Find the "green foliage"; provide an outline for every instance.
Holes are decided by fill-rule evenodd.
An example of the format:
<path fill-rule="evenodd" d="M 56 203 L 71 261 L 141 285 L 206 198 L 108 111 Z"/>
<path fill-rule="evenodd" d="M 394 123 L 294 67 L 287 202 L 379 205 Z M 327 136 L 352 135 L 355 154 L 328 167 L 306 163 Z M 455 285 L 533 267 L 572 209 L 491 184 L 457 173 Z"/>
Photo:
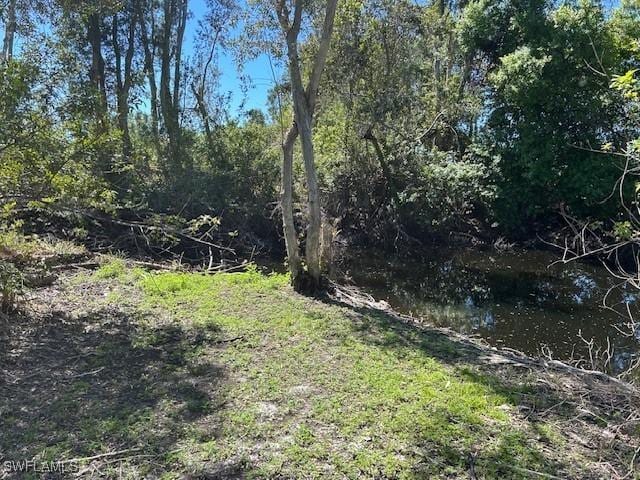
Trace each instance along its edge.
<path fill-rule="evenodd" d="M 616 152 L 624 157 L 626 165 L 625 173 L 619 181 L 626 190 L 633 190 L 633 194 L 629 194 L 632 208 L 637 208 L 637 203 L 640 196 L 640 183 L 637 179 L 637 169 L 640 164 L 640 132 L 637 127 L 640 119 L 640 81 L 637 76 L 638 68 L 630 68 L 626 73 L 612 76 L 611 85 L 612 90 L 618 93 L 624 101 L 624 115 L 619 120 L 621 125 L 627 129 L 626 145 Z M 640 67 L 639 61 L 640 45 L 636 38 L 628 38 L 640 31 L 640 3 L 633 1 L 623 1 L 623 5 L 614 18 L 620 30 L 621 44 L 635 55 L 632 62 L 628 62 L 629 66 Z M 637 245 L 640 225 L 624 197 L 620 199 L 623 203 L 624 208 L 623 215 L 624 220 L 615 221 L 610 235 L 618 242 L 623 241 L 633 246 Z M 616 255 L 625 247 L 613 246 L 612 249 Z M 610 151 L 614 146 L 607 146 Z"/>
<path fill-rule="evenodd" d="M 544 68 L 552 59 L 550 55 L 542 55 L 538 52 L 533 52 L 530 46 L 524 46 L 507 55 L 501 57 L 501 65 L 489 77 L 494 86 L 501 92 L 505 102 L 530 102 L 529 108 L 533 107 L 540 101 L 540 96 L 545 94 L 546 90 L 549 86 L 544 82 Z"/>
<path fill-rule="evenodd" d="M 0 199 L 2 203 L 2 220 L 8 223 L 14 211 L 26 208 L 35 208 L 58 202 L 69 204 L 99 206 L 105 210 L 113 200 L 113 196 L 93 169 L 86 156 L 87 144 L 70 139 L 66 123 L 56 123 L 55 114 L 42 96 L 47 87 L 43 75 L 36 66 L 26 61 L 12 61 L 0 65 L 0 123 L 4 126 L 0 131 Z"/>
<path fill-rule="evenodd" d="M 340 232 L 365 242 L 395 244 L 398 238 L 442 236 L 454 228 L 474 234 L 497 219 L 499 234 L 526 235 L 555 221 L 558 209 L 567 208 L 577 217 L 613 218 L 620 208 L 608 195 L 618 176 L 622 151 L 637 152 L 640 10 L 637 0 L 624 0 L 608 13 L 595 1 L 583 0 L 558 5 L 548 0 L 473 0 L 467 3 L 353 0 L 339 2 L 334 34 L 320 90 L 314 140 L 325 214 L 338 220 Z M 184 65 L 184 77 L 176 92 L 178 125 L 167 125 L 162 110 L 153 115 L 142 39 L 133 37 L 126 129 L 120 121 L 118 68 L 124 67 L 132 2 L 126 1 L 81 7 L 65 2 L 60 11 L 45 16 L 49 30 L 25 45 L 13 60 L 0 65 L 0 223 L 29 228 L 64 224 L 65 231 L 89 234 L 94 226 L 68 212 L 89 210 L 189 231 L 256 243 L 256 238 L 281 243 L 277 207 L 283 130 L 291 117 L 290 87 L 284 78 L 271 90 L 268 115 L 256 110 L 232 119 L 227 95 L 220 92 L 213 60 L 208 78 L 203 70 L 210 51 L 214 60 L 220 48 L 234 46 L 242 56 L 260 47 L 255 41 L 222 39 L 212 48 L 209 29 L 193 39 L 196 59 Z M 98 16 L 105 86 L 95 79 L 95 57 L 84 28 L 92 15 Z M 318 39 L 305 36 L 301 56 L 304 75 L 308 75 Z M 160 248 L 181 248 L 180 242 L 156 231 L 146 237 Z M 296 200 L 304 199 L 303 167 L 296 150 Z M 260 19 L 252 31 L 271 21 L 269 4 L 259 1 Z M 148 29 L 158 4 L 142 2 L 143 15 Z M 229 8 L 206 1 L 210 21 Z M 200 85 L 189 83 L 203 79 L 202 100 L 207 109 L 203 116 L 196 98 Z M 278 38 L 260 38 L 282 54 Z M 47 217 L 53 211 L 66 212 L 51 223 Z M 118 65 L 113 34 L 121 50 Z M 296 221 L 304 220 L 305 211 L 298 211 Z"/>
<path fill-rule="evenodd" d="M 215 130 L 216 152 L 211 151 L 202 132 L 189 132 L 192 140 L 184 146 L 184 155 L 189 157 L 190 169 L 184 170 L 163 164 L 167 159 L 158 159 L 153 150 L 150 139 L 145 132 L 147 118 L 139 115 L 132 131 L 133 138 L 138 140 L 144 160 L 135 165 L 135 172 L 145 172 L 144 176 L 137 176 L 128 200 L 124 203 L 138 209 L 142 207 L 151 211 L 148 215 L 153 216 L 153 212 L 163 212 L 181 217 L 175 219 L 179 227 L 186 226 L 195 231 L 227 231 L 242 228 L 264 237 L 273 236 L 274 225 L 268 218 L 271 206 L 277 197 L 279 177 L 279 151 L 274 147 L 273 140 L 276 130 L 275 126 L 254 118 L 243 123 L 231 121 Z M 165 216 L 159 223 L 163 224 L 168 220 Z"/>
<path fill-rule="evenodd" d="M 388 243 L 397 241 L 399 231 L 418 237 L 443 234 L 454 224 L 463 225 L 465 212 L 477 209 L 468 206 L 482 201 L 476 189 L 478 176 L 470 173 L 476 166 L 467 167 L 466 151 L 475 132 L 482 107 L 478 85 L 470 82 L 472 68 L 468 54 L 461 46 L 456 36 L 458 7 L 437 3 L 419 6 L 409 2 L 355 2 L 344 4 L 338 12 L 337 29 L 326 73 L 326 90 L 316 129 L 320 173 L 325 187 L 329 215 L 342 219 L 343 232 L 364 236 L 368 242 Z M 436 196 L 444 192 L 451 195 L 439 201 Z M 468 193 L 459 185 L 468 181 Z M 464 176 L 473 175 L 473 181 Z M 481 188 L 488 186 L 486 179 Z"/>
<path fill-rule="evenodd" d="M 100 267 L 94 274 L 96 278 L 103 279 L 114 279 L 120 277 L 125 274 L 126 267 L 125 263 L 122 259 L 116 258 L 100 266 Z"/>
<path fill-rule="evenodd" d="M 627 221 L 617 222 L 614 224 L 613 233 L 617 240 L 630 240 L 634 234 L 633 228 L 631 222 Z"/>
<path fill-rule="evenodd" d="M 638 80 L 635 75 L 638 69 L 633 69 L 622 75 L 614 75 L 612 79 L 611 86 L 616 90 L 622 92 L 625 97 L 630 100 L 635 101 L 640 99 L 638 92 Z"/>
<path fill-rule="evenodd" d="M 480 12 L 473 7 L 465 21 L 464 35 L 470 45 L 493 62 L 488 78 L 491 89 L 491 108 L 483 141 L 498 160 L 497 194 L 494 210 L 503 227 L 514 233 L 525 233 L 536 227 L 536 222 L 548 222 L 556 209 L 566 205 L 579 217 L 592 216 L 602 219 L 612 216 L 617 207 L 612 200 L 606 201 L 619 173 L 619 162 L 616 157 L 589 151 L 589 145 L 620 144 L 622 132 L 602 127 L 614 124 L 622 107 L 602 76 L 625 61 L 625 53 L 617 45 L 615 21 L 606 18 L 601 7 L 596 3 L 584 1 L 576 4 L 566 4 L 556 7 L 529 9 L 526 19 L 514 23 L 492 9 Z M 479 28 L 487 22 L 495 23 L 496 37 L 478 41 Z M 515 43 L 506 41 L 505 32 L 518 31 Z"/>
<path fill-rule="evenodd" d="M 460 161 L 448 156 L 434 151 L 422 165 L 412 184 L 408 185 L 399 195 L 402 208 L 413 222 L 417 223 L 419 228 L 425 231 L 433 230 L 447 232 L 454 230 L 465 230 L 465 223 L 475 218 L 486 219 L 484 207 L 492 202 L 495 194 L 494 189 L 488 180 L 492 177 L 492 167 L 476 156 L 471 155 Z"/>

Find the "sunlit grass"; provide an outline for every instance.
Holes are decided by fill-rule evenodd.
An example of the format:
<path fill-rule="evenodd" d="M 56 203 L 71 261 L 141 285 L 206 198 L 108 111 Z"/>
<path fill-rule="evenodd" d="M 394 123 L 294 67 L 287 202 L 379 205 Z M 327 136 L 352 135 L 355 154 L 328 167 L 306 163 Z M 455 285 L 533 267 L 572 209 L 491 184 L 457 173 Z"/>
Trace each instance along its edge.
<path fill-rule="evenodd" d="M 195 273 L 143 271 L 125 259 L 104 256 L 97 270 L 75 274 L 60 286 L 69 316 L 52 318 L 58 335 L 55 349 L 47 349 L 60 382 L 39 399 L 25 391 L 20 400 L 0 397 L 0 408 L 5 408 L 3 449 L 13 454 L 16 445 L 40 459 L 74 458 L 126 450 L 123 460 L 101 463 L 107 477 L 122 478 L 183 478 L 187 475 L 218 478 L 305 478 L 431 479 L 468 478 L 472 464 L 477 479 L 526 479 L 532 472 L 583 479 L 590 460 L 559 427 L 557 421 L 528 420 L 520 408 L 533 403 L 546 411 L 559 401 L 540 394 L 526 376 L 512 383 L 464 352 L 462 345 L 448 336 L 404 324 L 382 312 L 360 310 L 299 295 L 292 291 L 287 274 L 268 274 L 251 265 L 245 272 L 211 275 Z M 26 378 L 38 386 L 49 370 L 25 365 Z M 41 419 L 27 425 L 21 412 L 25 408 Z"/>
<path fill-rule="evenodd" d="M 429 341 L 418 334 L 404 335 L 380 318 L 363 318 L 345 308 L 319 303 L 292 293 L 286 275 L 265 275 L 253 268 L 246 272 L 211 276 L 196 274 L 172 273 L 150 274 L 141 283 L 148 305 L 160 305 L 193 327 L 219 330 L 221 339 L 242 336 L 242 341 L 230 343 L 218 354 L 236 381 L 229 385 L 228 397 L 233 399 L 226 411 L 222 438 L 216 439 L 215 455 L 251 455 L 253 445 L 267 443 L 270 447 L 260 452 L 259 476 L 291 475 L 322 478 L 326 475 L 377 478 L 433 478 L 465 472 L 468 452 L 480 450 L 493 462 L 486 465 L 486 472 L 509 472 L 513 479 L 519 477 L 508 469 L 508 462 L 540 471 L 552 471 L 528 435 L 513 427 L 513 396 L 495 389 L 480 376 L 472 377 L 432 356 Z M 503 455 L 505 446 L 520 453 L 515 460 Z M 199 447 L 202 455 L 211 450 L 210 437 Z M 553 427 L 547 426 L 549 439 L 553 439 Z M 432 346 L 442 353 L 441 344 Z"/>

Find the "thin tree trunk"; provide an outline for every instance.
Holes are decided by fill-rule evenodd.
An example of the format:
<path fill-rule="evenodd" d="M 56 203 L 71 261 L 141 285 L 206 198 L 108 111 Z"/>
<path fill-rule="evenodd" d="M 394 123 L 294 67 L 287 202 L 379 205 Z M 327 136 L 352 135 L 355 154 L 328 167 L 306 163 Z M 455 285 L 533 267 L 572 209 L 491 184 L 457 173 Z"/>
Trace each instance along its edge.
<path fill-rule="evenodd" d="M 130 158 L 132 151 L 132 146 L 130 137 L 128 121 L 129 115 L 129 96 L 132 80 L 132 66 L 135 44 L 135 34 L 136 14 L 131 10 L 130 15 L 127 42 L 127 48 L 124 59 L 124 72 L 122 66 L 119 32 L 118 14 L 113 15 L 112 34 L 112 39 L 115 61 L 117 109 L 118 119 L 118 126 L 122 134 L 122 148 L 124 158 Z"/>
<path fill-rule="evenodd" d="M 178 21 L 176 38 L 174 66 L 173 103 L 176 110 L 178 110 L 181 78 L 181 56 L 188 9 L 188 0 L 179 0 L 180 4 L 179 12 L 177 12 L 180 16 Z"/>
<path fill-rule="evenodd" d="M 140 33 L 144 54 L 144 64 L 145 72 L 149 86 L 150 94 L 150 109 L 152 133 L 155 146 L 158 157 L 160 157 L 161 151 L 159 136 L 159 120 L 158 97 L 158 91 L 155 74 L 154 61 L 154 48 L 150 40 L 148 35 L 146 22 L 142 7 L 142 0 L 138 0 L 137 5 L 137 10 L 140 27 Z M 155 24 L 153 12 L 151 12 L 151 37 L 153 38 L 155 34 Z"/>
<path fill-rule="evenodd" d="M 464 59 L 464 64 L 460 81 L 458 88 L 457 97 L 457 102 L 462 102 L 466 87 L 470 79 L 473 58 L 473 54 L 467 54 Z"/>
<path fill-rule="evenodd" d="M 445 0 L 438 0 L 438 9 L 440 25 L 439 24 L 435 34 L 436 43 L 435 56 L 433 68 L 434 76 L 434 90 L 436 103 L 434 111 L 439 112 L 442 110 L 443 100 L 443 85 L 444 81 L 442 73 L 442 62 L 440 50 L 442 49 L 443 41 L 442 29 L 446 8 Z"/>
<path fill-rule="evenodd" d="M 282 145 L 283 151 L 282 181 L 281 194 L 281 205 L 283 220 L 283 228 L 288 261 L 292 285 L 299 291 L 302 287 L 302 264 L 299 251 L 299 245 L 295 226 L 293 210 L 293 169 L 294 145 L 298 134 L 297 127 L 294 123 L 287 133 Z"/>
<path fill-rule="evenodd" d="M 215 157 L 216 150 L 206 99 L 206 84 L 209 68 L 213 60 L 217 44 L 220 31 L 216 29 L 211 45 L 208 56 L 200 74 L 191 83 L 192 92 L 196 100 L 196 108 L 201 118 L 205 132 L 205 136 L 209 152 L 209 158 Z"/>
<path fill-rule="evenodd" d="M 193 167 L 190 161 L 192 157 L 189 155 L 181 155 L 181 141 L 180 118 L 181 67 L 181 57 L 188 10 L 188 0 L 179 0 L 179 9 L 176 13 L 179 15 L 177 29 L 175 48 L 173 88 L 172 112 L 173 116 L 174 136 L 174 158 L 181 158 L 181 166 L 188 172 L 192 171 Z"/>
<path fill-rule="evenodd" d="M 196 109 L 201 119 L 205 133 L 205 137 L 210 156 L 213 156 L 214 146 L 213 136 L 210 124 L 210 120 L 207 107 L 205 102 L 203 89 L 199 88 L 195 82 L 191 84 L 192 92 L 196 100 Z"/>
<path fill-rule="evenodd" d="M 161 65 L 160 74 L 160 104 L 164 127 L 169 138 L 170 148 L 172 157 L 176 150 L 175 143 L 175 131 L 172 98 L 170 87 L 171 73 L 171 37 L 173 18 L 173 7 L 174 1 L 170 0 L 164 0 L 163 13 L 163 31 L 160 46 Z M 172 160 L 178 160 L 173 157 Z"/>
<path fill-rule="evenodd" d="M 2 59 L 6 62 L 10 61 L 13 57 L 13 53 L 15 33 L 17 27 L 16 12 L 16 8 L 17 0 L 10 0 L 7 12 L 7 20 L 5 24 L 5 31 L 3 44 Z"/>
<path fill-rule="evenodd" d="M 308 223 L 306 235 L 305 259 L 311 283 L 308 287 L 313 291 L 321 285 L 320 255 L 321 210 L 312 136 L 312 113 L 310 112 L 306 94 L 303 86 L 298 56 L 296 38 L 290 34 L 287 39 L 290 75 L 293 95 L 294 115 L 302 146 L 302 153 L 306 175 L 308 199 Z"/>
<path fill-rule="evenodd" d="M 94 12 L 88 17 L 87 24 L 87 38 L 91 48 L 91 64 L 89 75 L 91 84 L 97 97 L 97 101 L 95 109 L 96 130 L 99 135 L 105 135 L 109 130 L 108 108 L 105 75 L 105 65 L 104 58 L 102 54 L 102 21 L 99 12 Z M 98 154 L 98 162 L 105 178 L 110 184 L 116 187 L 120 184 L 120 175 L 116 167 L 113 162 L 113 156 L 107 151 L 101 149 Z"/>
<path fill-rule="evenodd" d="M 130 19 L 128 35 L 128 47 L 125 56 L 125 64 L 123 88 L 124 105 L 123 112 L 124 116 L 123 119 L 124 131 L 126 135 L 126 139 L 128 148 L 128 155 L 130 155 L 132 150 L 128 124 L 129 108 L 129 96 L 133 80 L 133 59 L 135 52 L 135 32 L 137 20 L 137 15 L 133 7 L 130 11 L 131 18 Z"/>
<path fill-rule="evenodd" d="M 163 33 L 160 51 L 161 55 L 160 102 L 166 132 L 169 138 L 169 143 L 171 159 L 182 168 L 190 169 L 190 165 L 184 165 L 180 149 L 179 100 L 181 77 L 180 69 L 182 48 L 188 8 L 188 0 L 164 0 L 164 18 Z M 177 15 L 181 15 L 178 19 L 175 44 L 172 41 L 173 25 Z M 171 85 L 171 77 L 172 57 L 173 59 L 173 89 Z"/>
<path fill-rule="evenodd" d="M 385 193 L 384 191 L 385 201 L 390 193 L 392 198 L 396 201 L 398 190 L 395 180 L 388 163 L 386 160 L 386 156 L 378 139 L 373 132 L 373 127 L 370 127 L 364 134 L 362 138 L 371 142 L 381 167 L 385 181 Z"/>
<path fill-rule="evenodd" d="M 313 291 L 319 289 L 321 285 L 321 222 L 321 216 L 320 195 L 315 164 L 311 125 L 311 118 L 307 117 L 305 126 L 300 129 L 300 134 L 306 175 L 308 195 L 309 225 L 307 229 L 305 254 L 307 266 L 311 282 L 310 289 Z"/>
<path fill-rule="evenodd" d="M 91 48 L 92 62 L 90 72 L 90 80 L 98 95 L 99 99 L 98 110 L 97 115 L 98 123 L 102 130 L 106 130 L 107 99 L 105 81 L 105 66 L 104 59 L 102 55 L 101 26 L 101 21 L 98 13 L 92 13 L 88 19 L 88 38 Z"/>

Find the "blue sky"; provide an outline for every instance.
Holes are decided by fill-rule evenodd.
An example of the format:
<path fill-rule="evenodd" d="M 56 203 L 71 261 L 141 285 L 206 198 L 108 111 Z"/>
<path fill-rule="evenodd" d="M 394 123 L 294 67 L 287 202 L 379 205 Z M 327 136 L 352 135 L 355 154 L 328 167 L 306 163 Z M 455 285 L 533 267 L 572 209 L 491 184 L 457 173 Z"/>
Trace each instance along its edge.
<path fill-rule="evenodd" d="M 250 85 L 247 91 L 243 93 L 239 73 L 239 68 L 231 53 L 219 51 L 218 67 L 222 73 L 220 81 L 222 93 L 231 92 L 231 116 L 237 116 L 242 113 L 239 108 L 244 100 L 243 111 L 255 108 L 266 110 L 268 91 L 273 85 L 273 75 L 268 56 L 264 54 L 253 60 L 242 65 L 242 73 L 250 79 Z M 193 41 L 199 22 L 206 13 L 205 0 L 189 0 L 191 14 L 185 35 L 185 55 L 192 54 Z M 281 70 L 274 63 L 273 67 L 275 72 L 276 78 L 281 74 Z M 238 25 L 231 35 L 239 34 L 242 27 Z"/>
<path fill-rule="evenodd" d="M 255 59 L 246 63 L 242 67 L 242 72 L 249 80 L 249 88 L 244 92 L 239 76 L 239 68 L 230 52 L 219 51 L 218 67 L 222 74 L 220 79 L 221 93 L 230 93 L 231 98 L 230 107 L 230 114 L 235 117 L 241 116 L 242 112 L 254 108 L 266 110 L 268 91 L 274 84 L 273 75 L 268 57 L 264 54 Z M 188 22 L 185 38 L 184 52 L 187 57 L 193 53 L 194 38 L 200 21 L 204 16 L 206 12 L 205 0 L 190 0 L 189 4 L 191 15 Z M 603 0 L 604 4 L 608 5 L 610 9 L 618 5 L 619 0 Z M 274 63 L 275 75 L 279 76 L 283 71 Z M 232 30 L 232 35 L 240 34 L 241 25 Z M 19 49 L 20 43 L 25 40 L 18 36 L 16 40 L 16 48 Z M 4 34 L 1 22 L 0 24 L 0 35 Z M 46 30 L 46 26 L 41 27 Z"/>
<path fill-rule="evenodd" d="M 240 117 L 242 112 L 255 108 L 266 111 L 268 92 L 274 83 L 273 76 L 268 56 L 264 54 L 253 60 L 242 65 L 242 72 L 249 80 L 249 89 L 244 89 L 239 77 L 240 71 L 232 54 L 219 49 L 218 67 L 222 74 L 220 80 L 221 94 L 231 93 L 230 114 L 234 117 Z M 189 0 L 189 8 L 191 13 L 185 34 L 185 42 L 183 48 L 184 56 L 191 56 L 193 52 L 194 40 L 198 28 L 199 22 L 204 16 L 206 12 L 205 0 Z M 23 43 L 30 40 L 17 35 L 15 42 L 15 49 L 18 53 Z M 43 24 L 38 26 L 41 32 L 50 33 L 50 26 Z M 275 63 L 273 67 L 277 78 L 282 73 L 281 69 Z M 232 35 L 238 35 L 243 27 L 239 26 L 232 31 Z M 0 42 L 4 35 L 4 30 L 2 22 L 0 22 Z"/>

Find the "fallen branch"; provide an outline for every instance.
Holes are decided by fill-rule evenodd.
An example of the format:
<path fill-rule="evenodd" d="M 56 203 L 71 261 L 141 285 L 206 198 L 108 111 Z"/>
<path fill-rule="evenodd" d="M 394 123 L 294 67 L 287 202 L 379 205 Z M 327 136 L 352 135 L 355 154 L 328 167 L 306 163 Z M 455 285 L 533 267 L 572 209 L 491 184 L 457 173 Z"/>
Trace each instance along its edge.
<path fill-rule="evenodd" d="M 220 273 L 227 273 L 235 271 L 241 271 L 247 268 L 247 263 L 243 263 L 243 264 L 231 266 L 227 266 L 223 264 L 207 268 L 206 272 L 211 274 Z"/>
<path fill-rule="evenodd" d="M 151 269 L 156 270 L 160 270 L 175 271 L 181 269 L 173 265 L 157 263 L 145 261 L 127 260 L 128 262 Z"/>
<path fill-rule="evenodd" d="M 87 372 L 82 373 L 70 376 L 70 378 L 79 378 L 81 377 L 94 375 L 100 372 L 106 368 L 104 367 L 100 367 L 100 368 Z"/>
<path fill-rule="evenodd" d="M 88 269 L 92 269 L 100 267 L 100 263 L 96 261 L 89 261 L 85 262 L 75 263 L 56 265 L 51 267 L 51 270 L 56 271 L 62 271 L 66 270 L 83 268 Z"/>
<path fill-rule="evenodd" d="M 78 463 L 82 462 L 91 461 L 104 458 L 116 456 L 128 453 L 136 452 L 142 450 L 141 447 L 132 448 L 116 451 L 85 457 L 81 457 L 63 460 L 58 463 L 63 464 Z"/>
<path fill-rule="evenodd" d="M 99 216 L 85 211 L 69 210 L 74 213 L 85 216 L 94 220 L 132 228 L 137 228 L 141 230 L 153 231 L 157 231 L 169 236 L 174 235 L 190 241 L 211 247 L 221 251 L 226 251 L 235 255 L 235 250 L 231 248 L 198 238 L 171 227 L 166 226 L 152 225 L 140 222 L 130 222 L 108 217 Z"/>
<path fill-rule="evenodd" d="M 499 463 L 500 466 L 508 468 L 516 471 L 521 473 L 525 473 L 530 475 L 534 475 L 539 477 L 551 479 L 556 480 L 564 480 L 564 478 L 556 476 L 551 474 L 540 472 L 525 468 L 503 463 Z"/>
<path fill-rule="evenodd" d="M 244 336 L 238 336 L 236 337 L 235 337 L 227 339 L 221 339 L 214 342 L 212 343 L 216 344 L 219 344 L 230 343 L 244 339 Z"/>

